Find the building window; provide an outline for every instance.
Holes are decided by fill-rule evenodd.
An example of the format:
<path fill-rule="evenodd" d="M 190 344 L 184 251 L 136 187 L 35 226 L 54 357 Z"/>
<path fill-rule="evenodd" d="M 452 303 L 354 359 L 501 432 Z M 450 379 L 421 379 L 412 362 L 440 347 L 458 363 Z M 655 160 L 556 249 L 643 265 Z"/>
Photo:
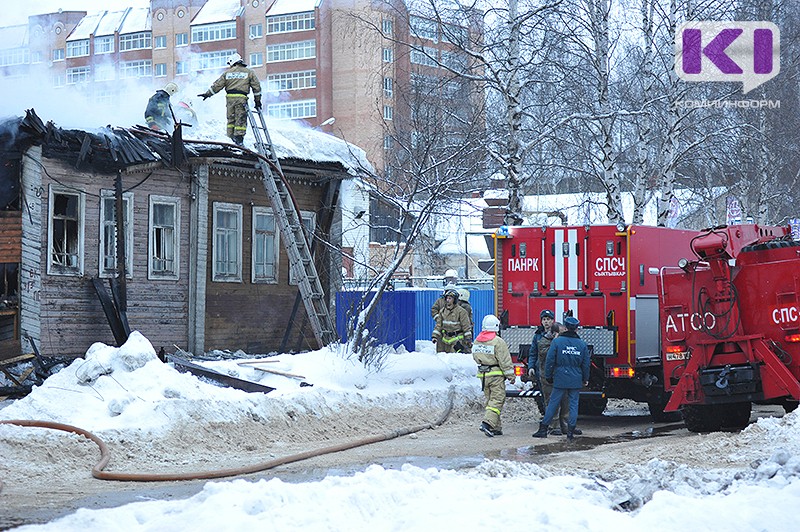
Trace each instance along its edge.
<path fill-rule="evenodd" d="M 198 54 L 192 54 L 192 68 L 196 71 L 210 69 L 218 69 L 225 68 L 227 59 L 230 55 L 236 52 L 236 50 L 223 50 L 225 51 L 210 52 L 206 52 Z"/>
<path fill-rule="evenodd" d="M 249 26 L 249 39 L 261 38 L 263 35 L 263 24 L 253 24 Z"/>
<path fill-rule="evenodd" d="M 154 76 L 157 77 L 165 77 L 167 74 L 166 63 L 159 63 L 154 66 Z"/>
<path fill-rule="evenodd" d="M 189 70 L 189 66 L 187 61 L 177 61 L 176 64 L 176 75 L 184 75 L 188 74 Z"/>
<path fill-rule="evenodd" d="M 34 64 L 38 64 L 43 62 L 43 53 L 40 51 L 34 51 L 36 52 L 31 52 L 31 63 Z"/>
<path fill-rule="evenodd" d="M 393 78 L 383 78 L 383 92 L 385 97 L 390 98 L 393 96 Z"/>
<path fill-rule="evenodd" d="M 252 239 L 253 244 L 252 255 L 252 272 L 251 279 L 253 283 L 277 283 L 277 270 L 279 259 L 279 234 L 277 230 L 275 217 L 271 208 L 263 207 L 253 207 L 253 216 Z"/>
<path fill-rule="evenodd" d="M 152 60 L 138 60 L 136 61 L 132 61 L 120 62 L 120 79 L 132 78 L 147 77 L 152 76 Z"/>
<path fill-rule="evenodd" d="M 114 91 L 109 89 L 99 89 L 95 88 L 93 95 L 93 102 L 109 105 L 118 100 L 118 98 Z"/>
<path fill-rule="evenodd" d="M 267 63 L 295 60 L 311 58 L 315 58 L 316 47 L 315 46 L 315 40 L 304 41 L 282 44 L 278 44 L 267 46 Z"/>
<path fill-rule="evenodd" d="M 83 274 L 83 224 L 85 204 L 84 194 L 80 193 L 55 190 L 51 188 L 49 195 L 49 215 L 48 248 L 49 252 L 48 269 L 48 274 L 75 275 Z"/>
<path fill-rule="evenodd" d="M 393 107 L 391 106 L 384 106 L 383 109 L 383 116 L 385 120 L 393 120 Z"/>
<path fill-rule="evenodd" d="M 108 36 L 94 37 L 94 55 L 112 53 L 114 52 L 114 38 L 113 34 Z"/>
<path fill-rule="evenodd" d="M 80 67 L 70 68 L 66 69 L 66 84 L 72 84 L 85 83 L 90 81 L 91 68 L 87 66 L 88 67 Z"/>
<path fill-rule="evenodd" d="M 301 219 L 301 223 L 305 231 L 307 239 L 309 245 L 311 245 L 313 241 L 313 237 L 316 225 L 316 216 L 314 212 L 300 211 Z M 289 285 L 296 285 L 300 283 L 293 272 L 293 268 L 289 268 Z"/>
<path fill-rule="evenodd" d="M 236 38 L 236 21 L 227 21 L 218 23 L 202 25 L 191 28 L 191 39 L 192 43 L 198 43 L 234 39 Z"/>
<path fill-rule="evenodd" d="M 94 74 L 94 81 L 96 82 L 109 81 L 114 80 L 116 76 L 116 71 L 114 63 L 106 63 L 104 62 L 96 66 Z"/>
<path fill-rule="evenodd" d="M 54 74 L 52 77 L 53 87 L 56 88 L 65 86 L 65 79 L 64 75 L 60 74 Z"/>
<path fill-rule="evenodd" d="M 213 255 L 214 259 L 213 264 L 212 280 L 223 282 L 241 282 L 242 214 L 242 205 L 215 202 L 213 209 Z"/>
<path fill-rule="evenodd" d="M 28 48 L 14 48 L 16 49 L 11 49 L 0 51 L 0 67 L 27 64 L 30 62 L 30 52 Z"/>
<path fill-rule="evenodd" d="M 117 230 L 116 199 L 113 191 L 101 190 L 100 213 L 101 232 L 100 245 L 100 269 L 99 273 L 101 277 L 110 277 L 117 274 L 116 266 L 117 260 Z M 133 259 L 133 193 L 123 193 L 122 200 L 124 236 L 125 240 L 125 261 L 126 277 L 132 277 Z"/>
<path fill-rule="evenodd" d="M 66 57 L 69 58 L 85 56 L 89 56 L 89 42 L 88 38 L 83 40 L 73 41 L 66 43 Z"/>
<path fill-rule="evenodd" d="M 393 34 L 393 20 L 391 19 L 382 19 L 382 31 L 383 35 L 388 36 L 392 36 Z"/>
<path fill-rule="evenodd" d="M 409 19 L 410 30 L 412 35 L 437 42 L 438 40 L 438 33 L 436 21 L 415 16 L 411 16 Z"/>
<path fill-rule="evenodd" d="M 316 99 L 302 100 L 287 102 L 272 104 L 268 104 L 268 116 L 272 118 L 283 119 L 299 119 L 316 117 Z"/>
<path fill-rule="evenodd" d="M 252 67 L 256 67 L 263 66 L 263 53 L 258 52 L 256 53 L 251 53 L 249 56 L 250 61 L 249 64 Z"/>
<path fill-rule="evenodd" d="M 410 55 L 410 63 L 434 67 L 438 66 L 435 60 L 437 52 L 435 48 L 424 47 L 421 49 L 412 49 Z"/>
<path fill-rule="evenodd" d="M 63 61 L 65 58 L 65 50 L 62 48 L 56 48 L 58 49 L 53 49 L 52 54 L 52 60 L 55 61 Z"/>
<path fill-rule="evenodd" d="M 175 36 L 176 46 L 187 46 L 189 43 L 188 37 L 188 33 L 177 33 Z"/>
<path fill-rule="evenodd" d="M 168 279 L 177 280 L 179 276 L 179 267 L 180 263 L 179 252 L 180 202 L 179 198 L 162 196 L 151 196 L 149 214 L 149 264 L 148 279 Z"/>
<path fill-rule="evenodd" d="M 316 87 L 316 70 L 302 71 L 267 75 L 267 91 L 284 91 L 305 89 Z"/>
<path fill-rule="evenodd" d="M 290 32 L 310 30 L 315 29 L 315 16 L 314 12 L 305 12 L 283 15 L 267 16 L 267 34 L 285 33 Z"/>
<path fill-rule="evenodd" d="M 159 35 L 161 36 L 156 36 L 154 39 L 154 48 L 157 49 L 163 49 L 167 48 L 167 39 L 166 35 Z"/>
<path fill-rule="evenodd" d="M 152 32 L 139 32 L 119 36 L 119 45 L 120 51 L 125 51 L 152 48 Z"/>
<path fill-rule="evenodd" d="M 390 48 L 383 48 L 382 54 L 383 56 L 383 62 L 386 63 L 392 63 L 394 60 L 393 54 L 393 50 Z"/>
<path fill-rule="evenodd" d="M 393 140 L 391 136 L 387 135 L 383 137 L 383 146 L 384 150 L 391 150 L 393 145 Z"/>

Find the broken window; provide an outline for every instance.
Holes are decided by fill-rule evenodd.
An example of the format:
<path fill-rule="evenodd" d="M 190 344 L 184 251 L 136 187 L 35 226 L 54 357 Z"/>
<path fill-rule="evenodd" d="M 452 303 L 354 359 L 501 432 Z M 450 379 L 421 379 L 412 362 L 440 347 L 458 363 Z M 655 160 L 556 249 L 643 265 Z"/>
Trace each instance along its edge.
<path fill-rule="evenodd" d="M 48 273 L 73 275 L 83 273 L 83 222 L 84 198 L 82 193 L 59 191 L 50 190 L 49 256 Z"/>
<path fill-rule="evenodd" d="M 237 282 L 241 281 L 242 217 L 242 205 L 215 202 L 213 216 L 213 264 L 212 281 Z"/>
<path fill-rule="evenodd" d="M 274 214 L 271 208 L 263 207 L 253 207 L 253 224 L 252 275 L 252 283 L 277 282 L 277 266 L 279 258 L 279 237 L 276 227 L 276 222 Z"/>
<path fill-rule="evenodd" d="M 103 190 L 100 207 L 101 232 L 100 251 L 100 277 L 116 276 L 117 272 L 116 266 L 117 262 L 117 232 L 116 201 L 113 191 Z M 125 261 L 126 277 L 132 277 L 133 259 L 133 225 L 130 221 L 133 217 L 133 193 L 125 193 L 122 198 L 123 206 L 123 226 L 125 230 Z"/>
<path fill-rule="evenodd" d="M 155 279 L 179 279 L 179 199 L 174 197 L 150 196 L 150 245 L 149 277 Z"/>

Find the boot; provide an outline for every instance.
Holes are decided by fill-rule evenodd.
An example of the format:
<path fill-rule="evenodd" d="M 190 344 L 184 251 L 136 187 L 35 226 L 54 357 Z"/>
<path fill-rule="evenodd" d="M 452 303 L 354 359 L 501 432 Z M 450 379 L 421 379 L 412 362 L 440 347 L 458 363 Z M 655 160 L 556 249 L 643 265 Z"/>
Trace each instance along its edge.
<path fill-rule="evenodd" d="M 238 135 L 234 135 L 232 138 L 235 144 L 239 146 L 243 146 L 243 144 L 244 136 Z"/>
<path fill-rule="evenodd" d="M 479 428 L 487 437 L 494 437 L 494 431 L 490 425 L 486 422 L 482 422 Z"/>
<path fill-rule="evenodd" d="M 540 423 L 538 431 L 532 435 L 533 437 L 542 438 L 546 438 L 548 434 L 548 425 L 544 424 L 545 423 Z"/>
<path fill-rule="evenodd" d="M 574 426 L 570 426 L 568 427 L 567 436 L 567 440 L 572 441 L 574 438 L 574 432 L 575 428 Z"/>

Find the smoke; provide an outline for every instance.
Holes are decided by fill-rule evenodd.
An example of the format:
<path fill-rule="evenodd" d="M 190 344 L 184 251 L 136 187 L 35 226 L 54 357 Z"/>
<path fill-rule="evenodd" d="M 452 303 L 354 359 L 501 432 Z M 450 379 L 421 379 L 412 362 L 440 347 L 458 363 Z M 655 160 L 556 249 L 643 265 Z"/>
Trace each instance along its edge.
<path fill-rule="evenodd" d="M 58 12 L 60 8 L 64 11 L 85 11 L 89 12 L 100 11 L 98 7 L 99 3 L 92 0 L 37 0 L 32 2 L 17 0 L 6 0 L 3 4 L 3 15 L 2 26 L 24 24 L 28 23 L 28 16 L 32 15 Z M 128 7 L 149 7 L 150 0 L 104 0 L 101 5 L 103 10 L 113 11 L 118 10 L 123 10 Z"/>

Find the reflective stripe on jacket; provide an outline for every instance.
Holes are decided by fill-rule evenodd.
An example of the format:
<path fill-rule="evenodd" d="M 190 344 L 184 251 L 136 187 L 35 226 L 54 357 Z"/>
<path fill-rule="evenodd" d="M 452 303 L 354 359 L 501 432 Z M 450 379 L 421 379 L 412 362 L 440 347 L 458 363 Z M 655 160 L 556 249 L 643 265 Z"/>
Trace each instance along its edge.
<path fill-rule="evenodd" d="M 514 369 L 509 350 L 505 340 L 496 335 L 490 337 L 484 331 L 477 338 L 472 347 L 472 353 L 474 361 L 479 365 L 477 376 L 480 378 L 493 375 L 505 376 L 510 378 L 514 376 Z"/>

